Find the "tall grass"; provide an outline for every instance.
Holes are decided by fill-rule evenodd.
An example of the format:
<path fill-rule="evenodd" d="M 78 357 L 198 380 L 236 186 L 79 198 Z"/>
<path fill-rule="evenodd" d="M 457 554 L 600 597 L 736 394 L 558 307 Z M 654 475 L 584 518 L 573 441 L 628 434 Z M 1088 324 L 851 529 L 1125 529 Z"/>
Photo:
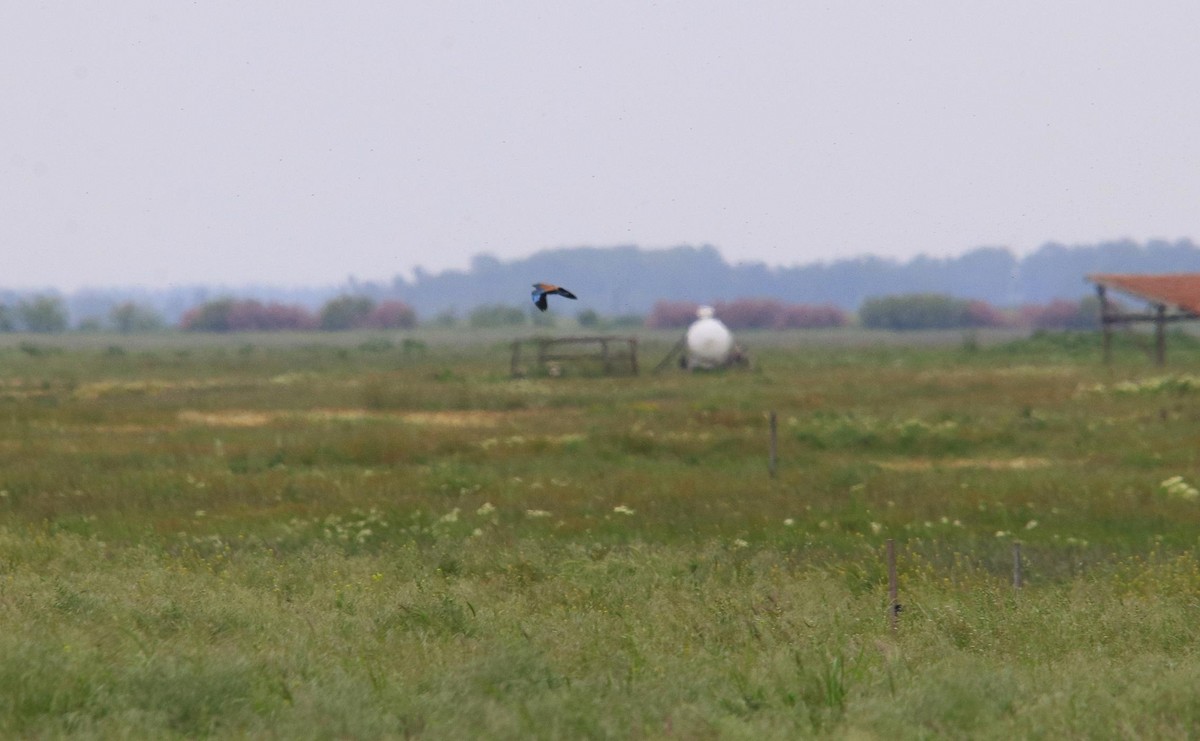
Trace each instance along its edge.
<path fill-rule="evenodd" d="M 1195 422 L 1200 415 L 1200 386 L 1183 370 L 1199 353 L 1181 341 L 1167 371 L 1152 369 L 1133 347 L 1118 349 L 1116 366 L 1100 366 L 1097 347 L 1068 337 L 914 347 L 813 343 L 798 333 L 795 345 L 761 346 L 751 372 L 509 379 L 505 343 L 382 342 L 370 335 L 332 345 L 308 336 L 291 343 L 168 338 L 119 353 L 102 344 L 0 352 L 0 731 L 5 736 L 180 737 L 754 737 L 1187 737 L 1200 725 L 1195 609 L 1200 580 Z M 899 542 L 902 610 L 899 632 L 888 631 L 883 542 Z M 766 476 L 766 412 L 780 415 L 780 475 Z M 1027 586 L 1018 592 L 1009 583 L 1012 542 L 1023 544 Z"/>

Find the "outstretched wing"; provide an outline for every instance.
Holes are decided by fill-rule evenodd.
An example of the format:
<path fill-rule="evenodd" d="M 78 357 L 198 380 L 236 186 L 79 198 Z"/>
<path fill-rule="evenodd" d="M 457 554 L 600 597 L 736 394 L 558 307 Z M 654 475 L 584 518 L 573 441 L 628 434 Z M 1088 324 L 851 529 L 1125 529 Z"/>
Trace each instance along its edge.
<path fill-rule="evenodd" d="M 547 296 L 551 294 L 560 295 L 569 299 L 577 299 L 575 295 L 566 289 L 552 284 L 544 283 L 533 283 L 533 289 L 531 296 L 534 303 L 541 311 L 547 311 Z"/>

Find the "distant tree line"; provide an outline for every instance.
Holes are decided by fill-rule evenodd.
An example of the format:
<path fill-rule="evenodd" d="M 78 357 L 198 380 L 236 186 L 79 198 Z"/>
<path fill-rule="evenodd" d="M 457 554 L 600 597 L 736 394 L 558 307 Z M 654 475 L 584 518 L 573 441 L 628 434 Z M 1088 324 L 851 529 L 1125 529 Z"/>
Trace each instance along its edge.
<path fill-rule="evenodd" d="M 755 299 L 747 298 L 724 302 L 715 302 L 712 306 L 715 316 L 732 329 L 779 329 L 835 327 L 844 326 L 850 323 L 850 314 L 832 305 L 814 306 L 799 304 L 788 304 L 772 299 Z M 682 301 L 658 301 L 646 319 L 645 325 L 650 328 L 685 327 L 695 321 L 700 304 L 694 302 Z"/>
<path fill-rule="evenodd" d="M 22 293 L 0 289 L 0 331 L 56 332 L 68 329 L 144 332 L 173 326 L 202 331 L 297 329 L 402 328 L 418 322 L 413 307 L 420 307 L 429 325 L 511 326 L 552 324 L 567 311 L 575 311 L 580 325 L 601 328 L 638 326 L 641 318 L 665 322 L 658 304 L 716 303 L 732 324 L 759 327 L 835 326 L 849 321 L 877 327 L 1030 325 L 1068 321 L 1080 299 L 1093 293 L 1083 277 L 1092 272 L 1200 272 L 1200 248 L 1188 240 L 1139 243 L 1123 241 L 1073 246 L 1049 244 L 1022 258 L 1005 248 L 983 247 L 952 258 L 918 257 L 904 262 L 871 256 L 785 267 L 727 262 L 710 246 L 647 250 L 632 246 L 543 250 L 523 259 L 504 261 L 488 255 L 475 256 L 468 270 L 449 270 L 434 275 L 418 267 L 411 278 L 398 276 L 383 284 L 349 279 L 345 285 L 320 288 L 247 287 L 236 291 L 202 286 L 179 286 L 168 289 L 85 289 L 66 295 L 54 292 Z M 530 282 L 546 279 L 571 288 L 582 301 L 545 314 L 530 312 L 527 298 Z"/>
<path fill-rule="evenodd" d="M 0 303 L 0 331 L 23 331 L 41 333 L 55 333 L 65 331 L 68 327 L 68 315 L 61 301 L 51 296 L 34 296 L 19 301 L 12 307 Z"/>
<path fill-rule="evenodd" d="M 408 305 L 398 301 L 375 302 L 371 297 L 343 295 L 329 300 L 315 313 L 301 306 L 274 302 L 266 303 L 251 299 L 224 298 L 206 302 L 185 312 L 180 322 L 180 328 L 186 331 L 227 332 L 250 331 L 312 330 L 317 329 L 332 331 L 370 328 L 375 329 L 408 329 L 416 326 L 417 320 L 416 314 Z"/>
<path fill-rule="evenodd" d="M 866 299 L 855 316 L 833 306 L 790 305 L 768 299 L 745 299 L 713 303 L 714 315 L 732 329 L 777 329 L 839 327 L 852 324 L 856 318 L 859 325 L 866 328 L 899 331 L 938 329 L 1002 328 L 1053 329 L 1092 329 L 1098 327 L 1099 310 L 1098 299 L 1091 296 L 1078 301 L 1056 300 L 1044 305 L 1027 305 L 1004 311 L 979 300 L 962 299 L 940 294 L 920 293 Z M 694 302 L 659 301 L 645 320 L 645 326 L 652 328 L 682 328 L 695 321 L 700 305 Z"/>
<path fill-rule="evenodd" d="M 343 295 L 327 301 L 316 313 L 299 305 L 226 297 L 204 302 L 184 311 L 177 328 L 187 331 L 235 332 L 244 331 L 383 329 L 406 329 L 416 327 L 417 317 L 412 308 L 400 301 L 377 302 L 367 297 Z M 0 302 L 0 332 L 60 333 L 69 330 L 68 312 L 62 298 L 54 295 L 42 294 L 23 299 L 11 306 Z M 80 321 L 75 328 L 81 331 L 114 331 L 122 333 L 140 333 L 164 330 L 169 325 L 153 307 L 128 301 L 113 305 L 103 319 L 93 316 Z"/>
<path fill-rule="evenodd" d="M 1156 240 L 1141 244 L 1127 240 L 1072 246 L 1050 243 L 1023 257 L 1004 247 L 981 247 L 956 257 L 936 258 L 921 256 L 905 261 L 873 256 L 787 266 L 727 262 L 713 246 L 645 250 L 634 246 L 561 248 L 541 251 L 522 259 L 504 261 L 488 255 L 475 256 L 467 270 L 449 270 L 434 274 L 417 268 L 411 278 L 397 276 L 389 283 L 357 283 L 356 292 L 378 298 L 395 298 L 434 314 L 449 311 L 466 312 L 479 305 L 513 304 L 515 294 L 525 295 L 531 281 L 548 280 L 571 289 L 602 315 L 648 315 L 657 301 L 711 302 L 746 297 L 776 300 L 788 305 L 831 306 L 855 313 L 868 299 L 894 295 L 936 294 L 981 301 L 1004 310 L 1061 300 L 1076 301 L 1093 291 L 1084 276 L 1097 272 L 1200 272 L 1200 247 L 1186 239 L 1172 242 Z"/>
<path fill-rule="evenodd" d="M 949 296 L 929 293 L 892 296 L 869 299 L 862 304 L 859 314 L 862 325 L 869 328 L 892 330 L 967 328 L 978 328 L 1004 325 L 1004 318 L 998 311 L 983 301 L 960 299 Z"/>
<path fill-rule="evenodd" d="M 1000 310 L 983 301 L 961 299 L 945 295 L 927 293 L 881 297 L 865 301 L 858 311 L 859 323 L 867 328 L 888 330 L 998 328 L 1063 329 L 1092 329 L 1099 326 L 1099 303 L 1097 298 L 1088 297 L 1078 301 L 1055 300 L 1046 305 L 1025 305 L 1013 310 Z"/>
<path fill-rule="evenodd" d="M 856 324 L 867 328 L 900 331 L 924 329 L 990 328 L 1091 329 L 1098 326 L 1099 306 L 1095 296 L 1075 301 L 1060 300 L 1002 310 L 982 301 L 930 293 L 882 296 L 865 300 L 855 315 L 832 305 L 790 304 L 773 299 L 747 298 L 712 303 L 715 315 L 732 329 L 784 330 L 841 327 Z M 375 301 L 365 296 L 342 295 L 325 302 L 315 313 L 299 305 L 227 297 L 206 301 L 185 311 L 177 327 L 184 331 L 207 332 L 282 331 L 378 329 L 382 330 L 411 329 L 419 325 L 417 313 L 403 301 Z M 588 307 L 574 317 L 581 327 L 596 329 L 644 327 L 655 329 L 688 327 L 697 317 L 699 302 L 660 300 L 646 316 L 630 315 L 606 317 Z M 0 332 L 56 333 L 68 330 L 67 313 L 60 298 L 42 295 L 21 301 L 11 308 L 0 303 Z M 471 328 L 515 327 L 523 325 L 554 326 L 558 315 L 498 304 L 475 307 L 462 322 L 451 312 L 433 317 L 427 325 L 451 327 L 464 323 Z M 157 332 L 168 328 L 162 317 L 149 307 L 127 301 L 112 308 L 104 322 L 92 318 L 77 325 L 78 331 Z"/>

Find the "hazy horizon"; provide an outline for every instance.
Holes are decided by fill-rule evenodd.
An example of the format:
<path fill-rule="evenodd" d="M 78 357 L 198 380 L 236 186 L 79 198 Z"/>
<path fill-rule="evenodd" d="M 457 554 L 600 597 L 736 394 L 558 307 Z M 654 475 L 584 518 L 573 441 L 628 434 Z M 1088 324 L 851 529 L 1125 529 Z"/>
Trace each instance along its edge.
<path fill-rule="evenodd" d="M 411 287 L 454 273 L 470 276 L 475 274 L 474 260 L 481 258 L 488 260 L 494 258 L 507 265 L 517 264 L 546 255 L 572 262 L 571 253 L 575 251 L 617 251 L 631 249 L 643 252 L 670 252 L 678 250 L 714 250 L 725 264 L 734 269 L 744 266 L 764 265 L 771 270 L 805 269 L 820 266 L 848 265 L 863 260 L 881 260 L 898 267 L 918 265 L 921 260 L 950 264 L 988 250 L 1003 250 L 1011 254 L 1018 263 L 1037 254 L 1045 247 L 1062 247 L 1071 251 L 1101 249 L 1103 260 L 1111 260 L 1111 254 L 1103 254 L 1103 248 L 1131 244 L 1139 250 L 1186 246 L 1200 251 L 1200 246 L 1187 238 L 1179 240 L 1148 240 L 1144 242 L 1113 240 L 1091 244 L 1071 245 L 1049 242 L 1023 253 L 1004 247 L 975 247 L 956 254 L 941 256 L 922 254 L 907 256 L 865 254 L 784 264 L 773 264 L 752 260 L 732 260 L 714 245 L 676 245 L 672 247 L 643 247 L 639 245 L 582 246 L 549 248 L 511 257 L 499 258 L 487 252 L 471 256 L 463 266 L 451 266 L 438 270 L 420 269 L 423 281 L 399 272 L 391 275 L 371 276 L 346 274 L 318 283 L 293 283 L 252 280 L 242 282 L 226 280 L 202 281 L 179 281 L 165 284 L 141 283 L 82 283 L 73 287 L 48 284 L 24 286 L 0 283 L 0 291 L 31 295 L 46 291 L 70 294 L 89 293 L 115 293 L 135 295 L 140 292 L 155 293 L 197 289 L 213 295 L 260 290 L 318 294 L 332 290 L 341 290 L 351 285 L 387 287 L 399 276 Z M 519 284 L 523 297 L 524 282 Z"/>
<path fill-rule="evenodd" d="M 964 4 L 941 0 L 909 7 L 849 1 L 824 7 L 778 1 L 751 4 L 618 2 L 589 7 L 545 2 L 408 4 L 299 2 L 172 5 L 134 0 L 113 7 L 12 4 L 0 9 L 0 88 L 8 104 L 0 152 L 0 242 L 8 259 L 0 286 L 12 289 L 194 285 L 332 285 L 468 267 L 477 254 L 512 260 L 560 247 L 713 245 L 727 261 L 789 266 L 871 255 L 902 260 L 956 256 L 989 245 L 1025 255 L 1046 244 L 1200 237 L 1200 97 L 1193 95 L 1199 73 L 1184 57 L 1200 18 L 1200 7 L 1184 2 L 1094 3 L 1082 8 L 1026 2 Z"/>

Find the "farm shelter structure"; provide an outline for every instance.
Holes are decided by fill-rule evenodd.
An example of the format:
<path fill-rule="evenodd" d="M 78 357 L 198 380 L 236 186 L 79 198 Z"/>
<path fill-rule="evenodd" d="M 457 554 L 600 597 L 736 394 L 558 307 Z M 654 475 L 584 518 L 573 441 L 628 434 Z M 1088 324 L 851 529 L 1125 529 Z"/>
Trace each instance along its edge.
<path fill-rule="evenodd" d="M 1086 279 L 1095 284 L 1100 304 L 1100 315 L 1103 337 L 1103 356 L 1106 363 L 1111 361 L 1112 328 L 1115 324 L 1154 323 L 1154 360 L 1159 367 L 1165 363 L 1166 329 L 1167 323 L 1200 319 L 1200 273 L 1174 273 L 1169 274 L 1091 274 Z M 1108 299 L 1109 288 L 1148 301 L 1152 311 L 1122 312 Z"/>
<path fill-rule="evenodd" d="M 607 375 L 626 372 L 638 376 L 637 337 L 599 336 L 541 337 L 514 340 L 512 346 L 511 373 L 514 378 L 527 376 L 527 370 L 521 363 L 523 346 L 530 343 L 535 349 L 534 361 L 539 372 L 558 376 L 564 364 L 580 367 L 592 367 Z"/>

